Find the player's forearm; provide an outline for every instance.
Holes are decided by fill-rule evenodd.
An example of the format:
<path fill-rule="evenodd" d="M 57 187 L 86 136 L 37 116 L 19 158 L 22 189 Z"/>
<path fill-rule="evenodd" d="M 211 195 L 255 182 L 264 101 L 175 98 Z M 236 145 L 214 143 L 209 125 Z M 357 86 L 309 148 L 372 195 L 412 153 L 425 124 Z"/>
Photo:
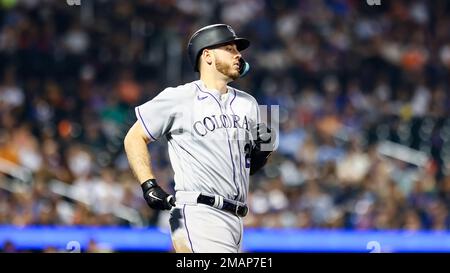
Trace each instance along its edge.
<path fill-rule="evenodd" d="M 141 138 L 135 137 L 131 135 L 127 135 L 125 138 L 124 143 L 125 150 L 128 160 L 130 167 L 138 181 L 141 183 L 149 179 L 153 179 L 154 177 L 150 162 L 151 162 L 150 155 L 148 151 L 146 142 Z"/>
<path fill-rule="evenodd" d="M 267 151 L 253 150 L 251 156 L 251 160 L 250 175 L 252 175 L 265 166 L 272 152 L 271 151 Z"/>

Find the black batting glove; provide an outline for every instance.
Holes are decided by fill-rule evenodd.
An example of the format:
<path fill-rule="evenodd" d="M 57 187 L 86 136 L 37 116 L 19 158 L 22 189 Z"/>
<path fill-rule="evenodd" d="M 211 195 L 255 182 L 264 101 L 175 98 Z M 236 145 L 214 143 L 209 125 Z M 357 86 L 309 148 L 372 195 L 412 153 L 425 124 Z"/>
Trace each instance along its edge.
<path fill-rule="evenodd" d="M 276 136 L 274 132 L 263 123 L 259 123 L 253 127 L 251 131 L 254 143 L 254 144 L 250 151 L 250 175 L 253 175 L 265 165 L 267 161 L 273 150 L 273 144 L 269 150 L 265 146 L 261 147 L 262 144 L 269 144 L 274 142 Z"/>
<path fill-rule="evenodd" d="M 170 210 L 175 204 L 175 198 L 167 193 L 157 184 L 155 179 L 150 179 L 141 184 L 141 186 L 145 199 L 150 208 L 154 209 L 163 210 Z"/>
<path fill-rule="evenodd" d="M 257 125 L 253 127 L 251 131 L 255 146 L 259 148 L 261 144 L 267 144 L 272 142 L 275 138 L 275 132 L 273 132 L 270 128 L 269 129 L 265 123 L 258 123 Z"/>

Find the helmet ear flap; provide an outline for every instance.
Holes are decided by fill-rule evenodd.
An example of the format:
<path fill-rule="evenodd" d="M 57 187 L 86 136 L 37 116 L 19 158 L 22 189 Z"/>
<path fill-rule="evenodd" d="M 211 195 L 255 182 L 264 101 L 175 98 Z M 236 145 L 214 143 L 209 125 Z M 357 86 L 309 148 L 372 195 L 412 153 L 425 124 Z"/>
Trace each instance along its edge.
<path fill-rule="evenodd" d="M 247 62 L 242 58 L 240 58 L 239 61 L 239 67 L 240 65 L 239 71 L 240 77 L 244 77 L 249 71 L 250 70 L 250 66 L 248 62 Z"/>

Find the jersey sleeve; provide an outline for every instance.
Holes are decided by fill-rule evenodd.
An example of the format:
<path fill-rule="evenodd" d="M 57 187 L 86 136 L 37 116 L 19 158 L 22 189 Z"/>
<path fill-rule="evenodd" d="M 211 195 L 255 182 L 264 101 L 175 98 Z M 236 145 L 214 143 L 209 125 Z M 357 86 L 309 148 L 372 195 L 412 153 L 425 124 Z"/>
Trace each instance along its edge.
<path fill-rule="evenodd" d="M 256 107 L 255 114 L 255 120 L 256 124 L 257 124 L 261 122 L 261 116 L 260 109 L 259 105 L 255 99 L 254 104 L 255 109 Z"/>
<path fill-rule="evenodd" d="M 250 120 L 252 124 L 250 125 L 254 126 L 258 125 L 257 124 L 261 122 L 260 108 L 258 102 L 255 100 L 257 99 L 252 98 L 251 116 Z"/>
<path fill-rule="evenodd" d="M 167 88 L 160 93 L 155 97 L 149 101 L 134 108 L 137 119 L 141 124 L 148 137 L 150 137 L 152 140 L 156 140 L 168 133 L 172 128 L 176 115 L 176 107 L 178 103 L 178 98 L 175 88 Z"/>

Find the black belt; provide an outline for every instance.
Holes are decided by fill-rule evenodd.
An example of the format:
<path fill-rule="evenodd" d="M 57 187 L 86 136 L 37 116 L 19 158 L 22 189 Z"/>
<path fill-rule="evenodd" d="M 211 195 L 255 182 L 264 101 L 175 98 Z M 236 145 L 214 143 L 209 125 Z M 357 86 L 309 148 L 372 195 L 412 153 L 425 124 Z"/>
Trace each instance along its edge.
<path fill-rule="evenodd" d="M 222 210 L 224 210 L 232 213 L 237 216 L 241 217 L 245 217 L 247 215 L 248 211 L 248 207 L 245 205 L 241 205 L 235 204 L 224 199 L 223 202 Z M 200 203 L 215 207 L 214 206 L 215 200 L 215 197 L 207 196 L 202 194 L 201 193 L 197 199 L 197 202 Z"/>

